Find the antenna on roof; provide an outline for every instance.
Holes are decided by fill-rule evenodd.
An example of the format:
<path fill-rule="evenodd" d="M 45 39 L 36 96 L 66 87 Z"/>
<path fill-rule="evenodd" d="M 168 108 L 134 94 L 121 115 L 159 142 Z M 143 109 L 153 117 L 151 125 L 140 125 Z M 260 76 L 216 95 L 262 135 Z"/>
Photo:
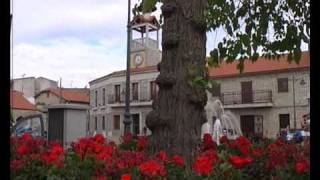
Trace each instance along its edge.
<path fill-rule="evenodd" d="M 62 103 L 62 78 L 60 76 L 60 103 Z"/>

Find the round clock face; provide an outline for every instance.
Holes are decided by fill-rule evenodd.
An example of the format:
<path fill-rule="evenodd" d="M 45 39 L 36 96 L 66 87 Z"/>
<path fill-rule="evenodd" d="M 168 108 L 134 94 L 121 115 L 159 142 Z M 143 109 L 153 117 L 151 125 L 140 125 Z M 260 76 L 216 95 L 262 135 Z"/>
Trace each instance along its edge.
<path fill-rule="evenodd" d="M 138 53 L 135 57 L 135 64 L 137 65 L 141 65 L 143 61 L 142 56 L 139 54 Z"/>

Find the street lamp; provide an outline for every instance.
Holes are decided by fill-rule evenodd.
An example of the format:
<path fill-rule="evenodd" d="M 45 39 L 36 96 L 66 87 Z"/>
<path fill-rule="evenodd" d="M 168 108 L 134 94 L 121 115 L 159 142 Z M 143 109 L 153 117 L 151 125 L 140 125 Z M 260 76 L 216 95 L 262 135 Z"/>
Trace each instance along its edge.
<path fill-rule="evenodd" d="M 130 104 L 130 48 L 131 32 L 130 19 L 130 15 L 131 7 L 130 9 L 131 2 L 132 1 L 128 0 L 128 12 L 127 31 L 127 60 L 126 79 L 126 89 L 125 100 L 125 104 L 124 123 L 124 132 L 125 134 L 131 132 L 131 128 L 130 127 L 131 123 Z"/>

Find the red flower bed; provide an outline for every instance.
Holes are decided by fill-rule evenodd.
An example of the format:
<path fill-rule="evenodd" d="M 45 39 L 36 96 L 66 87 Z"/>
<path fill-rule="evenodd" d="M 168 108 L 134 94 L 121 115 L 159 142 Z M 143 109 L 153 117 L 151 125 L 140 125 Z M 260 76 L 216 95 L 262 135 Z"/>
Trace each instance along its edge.
<path fill-rule="evenodd" d="M 118 179 L 122 180 L 141 179 L 200 179 L 205 178 L 214 179 L 233 179 L 253 177 L 256 171 L 260 173 L 263 171 L 270 179 L 285 179 L 298 176 L 302 179 L 309 178 L 310 165 L 309 158 L 309 149 L 301 144 L 291 144 L 281 140 L 277 140 L 273 142 L 260 145 L 252 144 L 246 137 L 240 137 L 235 140 L 230 140 L 225 137 L 220 138 L 222 145 L 218 147 L 209 134 L 204 135 L 203 142 L 197 155 L 189 166 L 180 155 L 169 156 L 166 151 L 161 151 L 153 155 L 148 154 L 148 141 L 146 137 L 133 137 L 130 133 L 122 138 L 122 144 L 117 146 L 112 142 L 107 142 L 105 138 L 101 135 L 87 138 L 82 138 L 72 144 L 70 149 L 67 152 L 58 142 L 47 142 L 43 140 L 32 138 L 28 133 L 19 138 L 15 137 L 11 138 L 11 167 L 12 179 L 45 179 L 51 177 L 65 179 L 72 176 L 76 179 L 100 180 L 107 179 Z"/>

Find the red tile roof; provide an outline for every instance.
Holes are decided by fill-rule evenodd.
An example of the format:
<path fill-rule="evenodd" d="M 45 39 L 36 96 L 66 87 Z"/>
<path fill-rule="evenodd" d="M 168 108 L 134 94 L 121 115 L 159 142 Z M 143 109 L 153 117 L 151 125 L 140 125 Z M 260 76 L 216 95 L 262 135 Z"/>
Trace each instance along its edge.
<path fill-rule="evenodd" d="M 52 93 L 59 97 L 61 95 L 64 100 L 75 103 L 89 103 L 89 90 L 88 92 L 80 91 L 69 89 L 62 89 L 60 94 L 60 89 L 47 89 L 38 93 L 35 97 L 36 97 L 43 93 L 48 92 Z"/>
<path fill-rule="evenodd" d="M 255 62 L 254 63 L 250 60 L 245 60 L 244 63 L 244 68 L 243 75 L 248 75 L 260 73 L 265 73 L 274 72 L 285 71 L 301 69 L 308 69 L 310 66 L 310 59 L 309 52 L 304 52 L 303 51 L 302 56 L 300 61 L 298 65 L 294 62 L 290 63 L 287 61 L 287 57 L 286 55 L 279 58 L 279 60 L 275 59 L 275 60 L 272 59 L 260 58 Z M 237 62 L 229 63 L 228 65 L 225 61 L 217 68 L 210 68 L 209 71 L 209 75 L 212 77 L 217 78 L 226 77 L 239 76 L 239 70 L 235 67 L 237 67 Z"/>
<path fill-rule="evenodd" d="M 251 75 L 263 73 L 280 72 L 301 69 L 309 69 L 310 65 L 310 59 L 309 52 L 302 52 L 302 56 L 298 65 L 294 62 L 290 63 L 287 60 L 287 55 L 282 56 L 277 60 L 269 59 L 260 57 L 254 64 L 251 60 L 244 60 L 244 70 L 241 75 L 237 67 L 237 62 L 230 63 L 222 62 L 218 68 L 209 68 L 209 76 L 215 78 L 231 77 L 245 75 Z M 131 68 L 131 74 L 138 74 L 152 72 L 158 72 L 157 66 L 146 66 L 148 67 L 135 68 Z M 93 80 L 88 83 L 90 84 L 96 82 L 102 81 L 107 78 L 117 76 L 126 76 L 126 70 L 122 70 L 120 71 L 116 71 L 111 73 L 107 75 Z"/>
<path fill-rule="evenodd" d="M 26 99 L 23 95 L 23 93 L 18 91 L 12 90 L 11 93 L 11 108 L 15 109 L 24 110 L 28 110 L 37 111 L 36 107 Z"/>

